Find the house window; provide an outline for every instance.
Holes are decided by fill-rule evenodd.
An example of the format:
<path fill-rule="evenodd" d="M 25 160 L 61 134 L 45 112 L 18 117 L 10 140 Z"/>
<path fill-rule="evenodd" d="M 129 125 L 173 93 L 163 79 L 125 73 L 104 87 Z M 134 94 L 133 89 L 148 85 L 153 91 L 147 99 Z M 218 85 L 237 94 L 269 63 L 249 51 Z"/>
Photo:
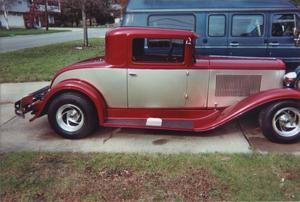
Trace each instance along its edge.
<path fill-rule="evenodd" d="M 195 16 L 191 15 L 151 15 L 148 20 L 148 25 L 151 27 L 167 28 L 172 29 L 179 29 L 195 31 Z"/>
<path fill-rule="evenodd" d="M 263 15 L 234 15 L 232 21 L 232 36 L 235 37 L 259 37 L 263 36 L 264 32 L 264 22 L 263 24 L 264 19 Z"/>
<path fill-rule="evenodd" d="M 185 44 L 183 39 L 156 39 L 150 38 L 152 39 L 144 38 L 135 38 L 137 39 L 133 39 L 133 43 L 132 47 L 133 49 L 132 56 L 132 60 L 136 62 L 154 62 L 175 63 L 182 63 L 184 60 L 184 44 Z"/>
<path fill-rule="evenodd" d="M 226 22 L 225 24 L 226 19 L 224 15 L 210 15 L 209 18 L 208 35 L 211 37 L 221 37 L 225 36 L 226 28 Z"/>
<path fill-rule="evenodd" d="M 283 36 L 293 36 L 293 30 L 295 26 L 295 18 L 294 14 L 276 14 L 278 15 L 274 15 L 272 19 L 272 36 L 280 37 Z"/>

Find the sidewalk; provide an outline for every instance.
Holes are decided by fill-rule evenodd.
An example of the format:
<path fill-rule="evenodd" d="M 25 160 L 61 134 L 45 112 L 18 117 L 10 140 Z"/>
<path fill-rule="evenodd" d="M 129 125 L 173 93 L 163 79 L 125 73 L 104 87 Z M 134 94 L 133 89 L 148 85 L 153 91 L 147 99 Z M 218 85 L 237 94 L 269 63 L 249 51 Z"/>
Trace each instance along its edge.
<path fill-rule="evenodd" d="M 0 128 L 1 132 L 0 137 L 0 151 L 4 152 L 9 151 L 61 151 L 84 152 L 112 152 L 167 153 L 205 153 L 210 152 L 233 153 L 247 153 L 251 152 L 248 142 L 243 135 L 237 122 L 234 122 L 216 130 L 204 133 L 182 132 L 155 130 L 133 129 L 100 128 L 96 133 L 89 137 L 78 141 L 64 139 L 54 133 L 50 127 L 45 116 L 33 122 L 28 122 L 31 115 L 27 115 L 26 119 L 18 118 L 12 119 L 14 116 L 14 107 L 13 103 L 25 95 L 49 84 L 49 82 L 32 82 L 30 83 L 4 84 L 0 84 L 0 114 L 1 112 Z"/>
<path fill-rule="evenodd" d="M 0 84 L 0 152 L 13 151 L 51 151 L 92 152 L 111 152 L 156 153 L 209 153 L 213 152 L 228 153 L 248 153 L 253 151 L 261 153 L 267 153 L 271 152 L 282 153 L 290 153 L 300 155 L 300 143 L 286 145 L 272 143 L 264 137 L 257 123 L 257 114 L 252 113 L 215 130 L 203 133 L 185 132 L 156 130 L 109 128 L 101 128 L 92 135 L 84 139 L 75 141 L 64 139 L 53 132 L 48 123 L 47 116 L 41 117 L 33 122 L 29 122 L 31 115 L 27 114 L 25 119 L 15 117 L 14 110 L 14 102 L 30 93 L 50 84 L 50 82 L 31 82 L 27 83 L 8 83 Z"/>

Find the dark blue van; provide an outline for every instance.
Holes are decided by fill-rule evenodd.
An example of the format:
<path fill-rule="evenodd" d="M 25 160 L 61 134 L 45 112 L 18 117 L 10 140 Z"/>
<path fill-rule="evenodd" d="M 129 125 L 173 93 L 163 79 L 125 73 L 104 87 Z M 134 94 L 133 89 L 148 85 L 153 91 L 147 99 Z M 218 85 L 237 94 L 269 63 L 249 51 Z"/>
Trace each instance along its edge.
<path fill-rule="evenodd" d="M 197 41 L 197 54 L 212 55 L 246 56 L 251 57 L 274 57 L 283 59 L 286 63 L 289 69 L 294 69 L 300 65 L 300 42 L 299 38 L 300 28 L 300 9 L 293 1 L 285 0 L 130 0 L 121 26 L 145 26 L 167 28 L 193 30 L 201 37 Z"/>

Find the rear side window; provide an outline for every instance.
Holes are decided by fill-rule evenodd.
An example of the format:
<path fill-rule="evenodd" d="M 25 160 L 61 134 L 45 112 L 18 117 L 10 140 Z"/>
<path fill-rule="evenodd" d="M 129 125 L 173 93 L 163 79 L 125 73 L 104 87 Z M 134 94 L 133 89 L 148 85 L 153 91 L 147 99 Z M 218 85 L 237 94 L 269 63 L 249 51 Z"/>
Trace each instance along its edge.
<path fill-rule="evenodd" d="M 263 36 L 264 28 L 264 22 L 263 24 L 264 19 L 263 15 L 234 15 L 232 19 L 232 36 L 235 37 L 259 37 Z"/>
<path fill-rule="evenodd" d="M 195 16 L 191 15 L 150 15 L 148 19 L 148 26 L 153 27 L 165 28 L 174 29 L 179 29 L 195 31 Z"/>
<path fill-rule="evenodd" d="M 133 50 L 132 51 L 132 60 L 136 62 L 159 62 L 178 63 L 182 63 L 184 60 L 184 44 L 185 44 L 183 39 L 167 39 L 139 38 L 135 38 L 137 39 L 133 39 L 132 46 Z"/>
<path fill-rule="evenodd" d="M 295 26 L 295 15 L 293 14 L 277 14 L 272 17 L 272 36 L 280 37 L 283 36 L 293 36 L 293 30 Z"/>
<path fill-rule="evenodd" d="M 210 15 L 209 18 L 208 35 L 211 37 L 221 37 L 225 36 L 225 35 L 226 29 L 225 31 L 226 23 L 226 19 L 224 15 Z"/>

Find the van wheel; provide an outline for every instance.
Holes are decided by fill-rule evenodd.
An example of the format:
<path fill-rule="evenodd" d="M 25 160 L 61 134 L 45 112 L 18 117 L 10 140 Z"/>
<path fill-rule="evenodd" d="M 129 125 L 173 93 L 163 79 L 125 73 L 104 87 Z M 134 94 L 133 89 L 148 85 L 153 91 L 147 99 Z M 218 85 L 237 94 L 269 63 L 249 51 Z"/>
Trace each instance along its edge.
<path fill-rule="evenodd" d="M 94 108 L 93 104 L 84 96 L 78 93 L 69 92 L 71 93 L 64 93 L 55 98 L 51 103 L 48 109 L 48 120 L 50 124 L 54 131 L 60 135 L 65 138 L 72 139 L 79 139 L 85 137 L 90 134 L 96 129 L 97 123 L 97 115 Z"/>
<path fill-rule="evenodd" d="M 274 142 L 281 143 L 293 143 L 299 141 L 300 137 L 300 101 L 281 101 L 272 104 L 267 107 L 260 112 L 260 123 L 262 131 L 265 137 Z"/>
<path fill-rule="evenodd" d="M 300 89 L 300 74 L 299 74 L 295 82 L 294 87 L 294 88 L 299 89 Z"/>

